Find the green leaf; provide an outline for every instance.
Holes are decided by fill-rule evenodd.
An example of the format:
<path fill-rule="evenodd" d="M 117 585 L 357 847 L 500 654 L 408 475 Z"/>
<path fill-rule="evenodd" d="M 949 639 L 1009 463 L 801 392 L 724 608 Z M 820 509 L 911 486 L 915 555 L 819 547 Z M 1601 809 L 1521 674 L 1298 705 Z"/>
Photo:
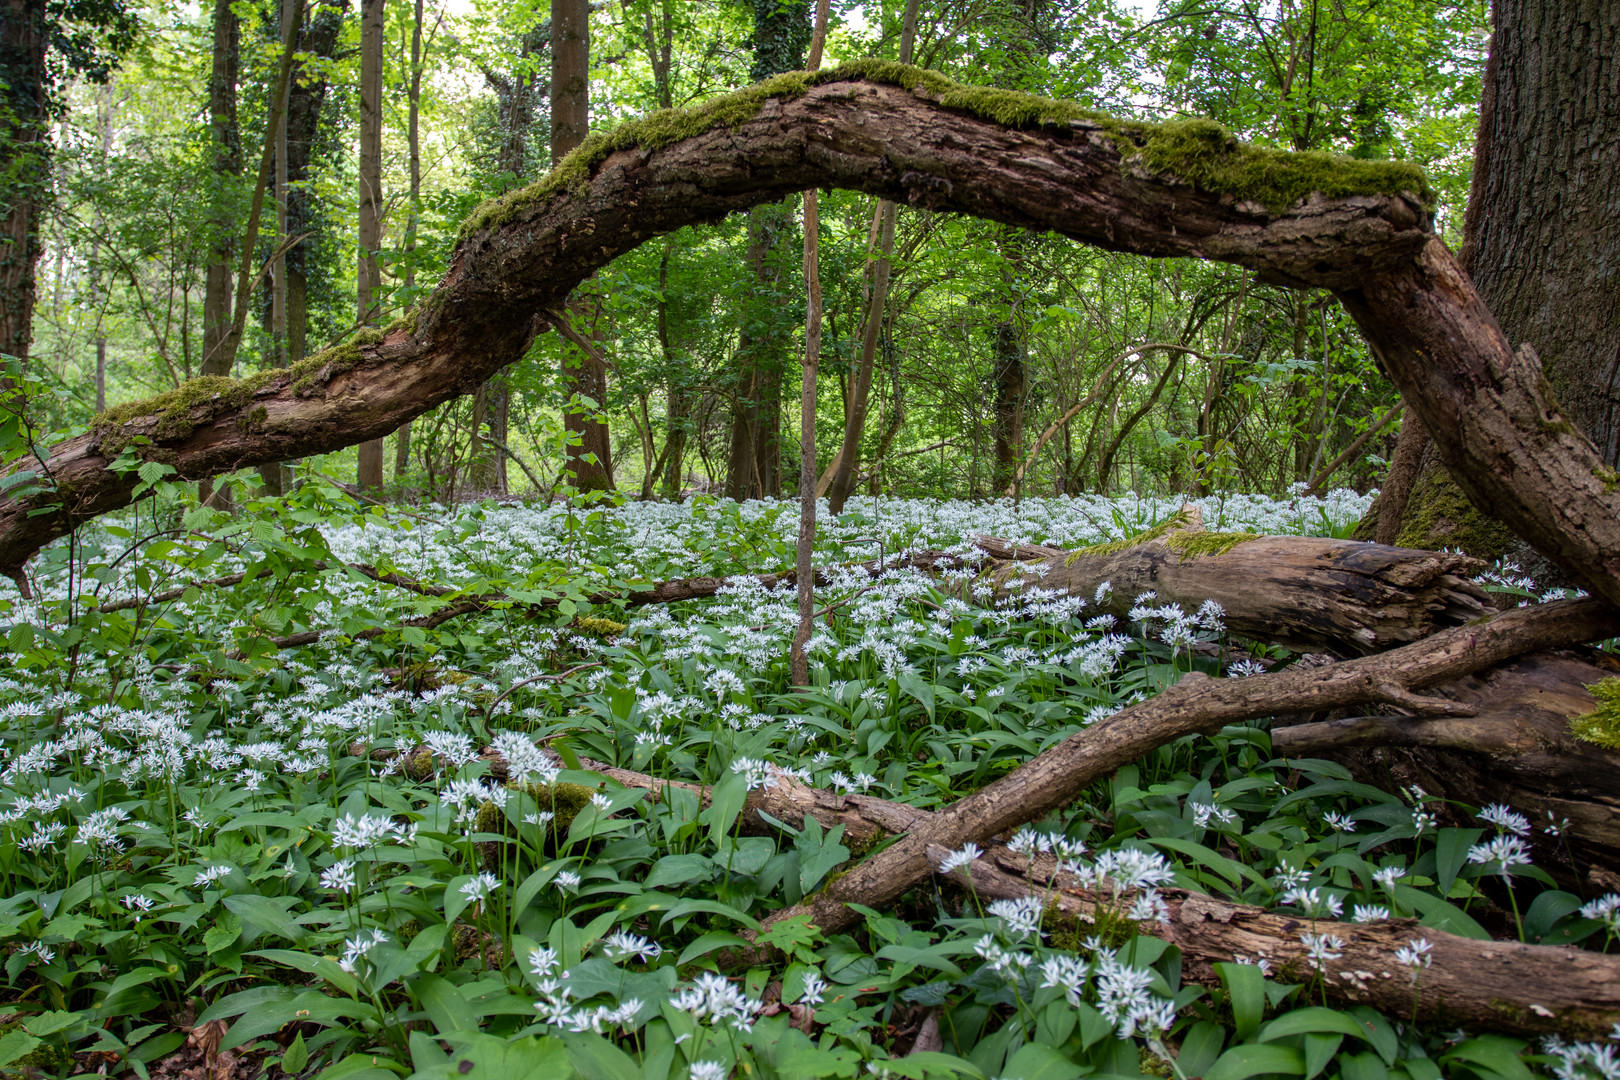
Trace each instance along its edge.
<path fill-rule="evenodd" d="M 1308 1033 L 1325 1033 L 1348 1034 L 1364 1040 L 1368 1037 L 1366 1029 L 1354 1019 L 1339 1011 L 1322 1007 L 1307 1007 L 1290 1011 L 1267 1023 L 1261 1031 L 1257 1041 L 1263 1043 L 1286 1037 Z"/>
<path fill-rule="evenodd" d="M 1256 965 L 1221 962 L 1214 965 L 1227 991 L 1232 1009 L 1237 1038 L 1241 1041 L 1252 1040 L 1259 1027 L 1265 1005 L 1265 977 Z"/>
<path fill-rule="evenodd" d="M 1454 1061 L 1463 1061 L 1477 1066 L 1506 1080 L 1532 1080 L 1532 1074 L 1520 1057 L 1524 1044 L 1520 1041 L 1494 1035 L 1487 1035 L 1468 1040 L 1458 1045 L 1439 1059 L 1442 1068 Z"/>
<path fill-rule="evenodd" d="M 1476 843 L 1485 830 L 1479 829 L 1445 828 L 1438 831 L 1435 843 L 1436 875 L 1440 896 L 1449 896 L 1452 886 L 1461 869 L 1468 861 L 1467 856 L 1469 847 Z"/>
<path fill-rule="evenodd" d="M 280 1064 L 282 1071 L 288 1075 L 295 1075 L 301 1072 L 308 1063 L 309 1053 L 301 1031 L 282 1055 Z"/>
<path fill-rule="evenodd" d="M 1305 1070 L 1304 1056 L 1299 1049 L 1268 1044 L 1244 1044 L 1227 1049 L 1205 1075 L 1203 1080 L 1244 1080 L 1255 1075 L 1274 1074 L 1304 1075 Z"/>
<path fill-rule="evenodd" d="M 744 938 L 726 931 L 712 931 L 702 935 L 684 948 L 678 959 L 678 965 L 684 965 L 692 960 L 725 947 L 745 947 L 749 944 Z"/>
<path fill-rule="evenodd" d="M 708 857 L 696 854 L 678 854 L 663 857 L 654 866 L 644 883 L 647 888 L 652 889 L 698 881 L 708 881 L 716 874 L 716 867 Z"/>
<path fill-rule="evenodd" d="M 408 981 L 408 985 L 419 1003 L 438 1032 L 476 1031 L 479 1027 L 478 1016 L 459 988 L 440 975 L 424 973 Z"/>
<path fill-rule="evenodd" d="M 0 1067 L 7 1066 L 41 1046 L 41 1040 L 19 1028 L 15 1028 L 0 1037 Z"/>
<path fill-rule="evenodd" d="M 584 1080 L 643 1080 L 641 1071 L 629 1055 L 601 1036 L 588 1032 L 567 1034 L 564 1038 L 568 1060 Z"/>
<path fill-rule="evenodd" d="M 1002 1070 L 1001 1076 L 1006 1080 L 1075 1080 L 1084 1070 L 1056 1049 L 1037 1043 L 1027 1043 L 1015 1051 Z"/>
<path fill-rule="evenodd" d="M 876 954 L 878 959 L 884 959 L 915 967 L 928 967 L 959 978 L 963 977 L 963 973 L 959 967 L 947 959 L 928 950 L 898 945 L 890 945 L 883 948 Z"/>
<path fill-rule="evenodd" d="M 517 1080 L 521 1078 L 544 1078 L 548 1080 L 567 1080 L 575 1073 L 561 1040 L 550 1036 L 509 1039 L 477 1032 L 457 1032 L 445 1036 L 453 1051 L 449 1058 L 425 1063 L 414 1059 L 428 1057 L 426 1045 L 418 1054 L 413 1034 L 413 1062 L 418 1067 L 413 1077 L 422 1080 Z"/>
<path fill-rule="evenodd" d="M 724 778 L 716 784 L 712 790 L 710 807 L 705 812 L 709 825 L 710 842 L 718 846 L 731 831 L 733 825 L 746 803 L 747 789 L 744 774 L 728 772 Z"/>

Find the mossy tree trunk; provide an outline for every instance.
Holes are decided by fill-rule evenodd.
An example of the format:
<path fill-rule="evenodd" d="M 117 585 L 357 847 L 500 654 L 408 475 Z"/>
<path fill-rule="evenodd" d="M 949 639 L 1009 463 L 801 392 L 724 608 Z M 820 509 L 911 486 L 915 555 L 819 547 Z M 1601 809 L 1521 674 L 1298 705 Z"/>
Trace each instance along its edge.
<path fill-rule="evenodd" d="M 1496 0 L 1462 260 L 1511 343 L 1531 345 L 1566 418 L 1591 439 L 1604 463 L 1612 468 L 1620 457 L 1620 273 L 1614 265 L 1620 237 L 1620 102 L 1614 79 L 1614 57 L 1620 54 L 1620 6 L 1601 0 Z M 1392 541 L 1409 547 L 1458 548 L 1482 558 L 1512 557 L 1531 569 L 1531 554 L 1513 532 L 1464 494 L 1431 447 L 1424 454 Z M 1371 538 L 1379 510 L 1375 506 L 1365 529 Z"/>

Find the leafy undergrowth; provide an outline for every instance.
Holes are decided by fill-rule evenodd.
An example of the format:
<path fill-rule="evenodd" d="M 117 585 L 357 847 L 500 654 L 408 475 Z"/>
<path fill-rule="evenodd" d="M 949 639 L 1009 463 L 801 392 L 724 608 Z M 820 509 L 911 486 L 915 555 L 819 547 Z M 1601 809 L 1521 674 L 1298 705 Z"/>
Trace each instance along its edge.
<path fill-rule="evenodd" d="M 1431 1031 L 1366 1009 L 1327 1010 L 1311 974 L 1272 972 L 1263 957 L 1234 957 L 1215 988 L 1183 983 L 1178 953 L 1150 934 L 1165 883 L 1300 913 L 1323 931 L 1314 948 L 1332 955 L 1331 919 L 1417 916 L 1429 928 L 1609 947 L 1620 901 L 1570 895 L 1530 858 L 1560 859 L 1559 826 L 1366 788 L 1333 763 L 1274 760 L 1261 724 L 1168 744 L 1021 836 L 1120 887 L 1114 917 L 1076 933 L 1047 926 L 1037 901 L 982 906 L 971 896 L 924 887 L 842 935 L 790 920 L 766 935 L 781 960 L 751 968 L 738 960 L 743 932 L 826 884 L 853 856 L 839 828 L 743 835 L 746 791 L 781 774 L 930 808 L 948 803 L 1191 670 L 1228 678 L 1287 657 L 1224 638 L 1218 609 L 1186 614 L 1144 598 L 1131 625 L 1088 615 L 1087 600 L 1033 588 L 996 609 L 949 597 L 914 572 L 846 576 L 820 592 L 811 689 L 790 692 L 785 669 L 794 598 L 741 580 L 711 600 L 635 610 L 585 603 L 587 593 L 674 576 L 778 569 L 789 563 L 797 510 L 784 502 L 383 512 L 311 483 L 286 503 L 249 502 L 233 520 L 182 505 L 182 492 L 151 476 L 158 497 L 41 557 L 32 601 L 6 598 L 0 930 L 7 979 L 0 1063 L 15 1069 L 172 1075 L 183 1065 L 307 1076 L 581 1076 L 589 1080 L 950 1076 L 1059 1080 L 1088 1076 L 1526 1077 L 1531 1069 L 1613 1076 L 1612 1045 L 1528 1045 L 1486 1032 Z M 869 499 L 821 530 L 821 563 L 833 564 L 916 548 L 966 548 L 976 533 L 1070 546 L 1120 539 L 1165 518 L 1177 505 L 1132 499 L 965 504 Z M 1347 492 L 1325 500 L 1207 499 L 1210 528 L 1342 533 L 1365 505 Z M 513 600 L 432 628 L 398 626 L 457 600 L 376 583 L 340 560 Z M 657 803 L 575 765 L 585 757 L 712 788 L 710 807 L 678 788 Z M 247 581 L 115 608 L 184 582 L 236 573 Z M 278 652 L 267 638 L 312 628 L 325 632 L 313 647 Z M 1421 980 L 1426 946 L 1419 937 L 1393 962 Z M 512 765 L 509 784 L 491 777 L 490 744 Z M 937 1049 L 908 1055 L 922 1031 L 938 1027 Z"/>

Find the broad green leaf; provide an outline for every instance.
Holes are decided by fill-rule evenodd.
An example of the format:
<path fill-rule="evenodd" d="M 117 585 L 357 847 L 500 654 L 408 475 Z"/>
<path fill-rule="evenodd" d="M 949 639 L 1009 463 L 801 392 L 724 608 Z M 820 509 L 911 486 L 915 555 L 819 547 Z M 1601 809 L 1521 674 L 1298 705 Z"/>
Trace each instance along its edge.
<path fill-rule="evenodd" d="M 478 1029 L 478 1016 L 463 994 L 462 989 L 440 975 L 424 973 L 406 982 L 408 987 L 439 1033 L 473 1031 Z"/>
<path fill-rule="evenodd" d="M 1265 977 L 1256 965 L 1221 962 L 1214 965 L 1229 995 L 1237 1038 L 1241 1041 L 1252 1039 L 1258 1030 L 1265 1006 Z"/>
<path fill-rule="evenodd" d="M 1037 1043 L 1028 1043 L 1015 1051 L 1005 1065 L 1001 1074 L 1004 1080 L 1076 1080 L 1085 1070 L 1055 1048 Z"/>
<path fill-rule="evenodd" d="M 1222 1055 L 1204 1076 L 1204 1080 L 1246 1080 L 1250 1077 L 1269 1074 L 1304 1075 L 1306 1065 L 1303 1054 L 1299 1049 L 1268 1044 L 1245 1044 L 1232 1047 Z"/>

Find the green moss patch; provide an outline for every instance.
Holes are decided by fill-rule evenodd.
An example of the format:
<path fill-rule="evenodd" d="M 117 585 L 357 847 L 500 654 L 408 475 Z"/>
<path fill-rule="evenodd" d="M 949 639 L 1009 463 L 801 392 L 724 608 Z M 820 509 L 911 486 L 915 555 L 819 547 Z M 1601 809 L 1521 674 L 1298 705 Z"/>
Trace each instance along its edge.
<path fill-rule="evenodd" d="M 1191 518 L 1183 511 L 1177 511 L 1174 515 L 1150 529 L 1125 539 L 1092 545 L 1073 550 L 1066 556 L 1065 565 L 1072 566 L 1083 558 L 1113 555 L 1168 536 L 1173 533 L 1187 530 Z"/>
<path fill-rule="evenodd" d="M 945 107 L 1009 127 L 1024 129 L 1082 123 L 1099 128 L 1122 154 L 1121 168 L 1141 167 L 1211 192 L 1258 203 L 1277 213 L 1316 192 L 1331 197 L 1414 194 L 1431 210 L 1436 198 L 1421 167 L 1402 161 L 1371 162 L 1318 152 L 1296 153 L 1246 145 L 1212 120 L 1192 119 L 1153 124 L 1123 120 L 1065 101 L 996 88 L 957 84 L 936 72 L 880 60 L 866 59 L 815 72 L 791 72 L 684 109 L 663 110 L 605 132 L 595 131 L 544 178 L 480 205 L 461 226 L 458 243 L 477 232 L 507 224 L 518 211 L 585 185 L 596 167 L 614 152 L 634 148 L 653 150 L 724 127 L 735 127 L 756 117 L 768 99 L 792 100 L 825 83 L 857 80 L 921 92 Z"/>
<path fill-rule="evenodd" d="M 1248 532 L 1213 532 L 1202 530 L 1182 530 L 1168 534 L 1165 538 L 1166 545 L 1184 561 L 1190 561 L 1201 557 L 1225 554 L 1241 544 L 1260 538 L 1263 534 Z"/>
<path fill-rule="evenodd" d="M 1400 531 L 1395 540 L 1395 546 L 1427 550 L 1456 549 L 1478 558 L 1493 560 L 1515 549 L 1518 544 L 1517 538 L 1506 526 L 1480 513 L 1442 466 L 1424 469 L 1409 495 Z"/>
<path fill-rule="evenodd" d="M 1592 712 L 1569 719 L 1569 730 L 1578 739 L 1611 750 L 1620 751 L 1620 678 L 1607 678 L 1585 687 L 1600 703 Z"/>

